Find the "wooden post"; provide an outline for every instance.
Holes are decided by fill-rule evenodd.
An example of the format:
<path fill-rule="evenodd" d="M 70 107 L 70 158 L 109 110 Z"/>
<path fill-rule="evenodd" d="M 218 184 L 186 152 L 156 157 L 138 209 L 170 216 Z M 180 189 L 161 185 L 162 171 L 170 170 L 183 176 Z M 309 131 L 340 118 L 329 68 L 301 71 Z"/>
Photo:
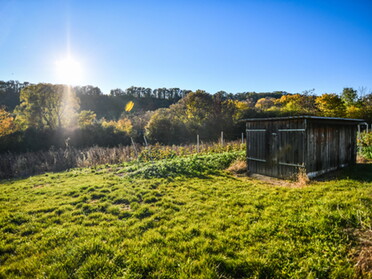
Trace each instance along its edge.
<path fill-rule="evenodd" d="M 199 153 L 199 134 L 197 134 L 197 153 Z"/>
<path fill-rule="evenodd" d="M 136 155 L 138 159 L 138 152 L 135 145 L 133 138 L 131 136 L 131 141 Z"/>

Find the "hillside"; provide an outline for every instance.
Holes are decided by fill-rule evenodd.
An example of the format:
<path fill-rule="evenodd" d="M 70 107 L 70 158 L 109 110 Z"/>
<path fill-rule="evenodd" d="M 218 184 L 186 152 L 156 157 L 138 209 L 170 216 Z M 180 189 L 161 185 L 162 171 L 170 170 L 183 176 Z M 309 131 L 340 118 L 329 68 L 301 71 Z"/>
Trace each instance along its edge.
<path fill-rule="evenodd" d="M 0 278 L 343 278 L 368 277 L 367 271 L 371 269 L 371 260 L 367 244 L 371 236 L 372 200 L 372 165 L 359 165 L 342 173 L 339 178 L 328 181 L 316 181 L 302 187 L 278 186 L 251 178 L 236 177 L 218 169 L 223 169 L 240 154 L 219 154 L 170 159 L 153 163 L 130 163 L 72 170 L 59 173 L 50 173 L 17 180 L 4 180 L 0 182 L 0 264 Z M 156 175 L 162 172 L 169 175 Z"/>

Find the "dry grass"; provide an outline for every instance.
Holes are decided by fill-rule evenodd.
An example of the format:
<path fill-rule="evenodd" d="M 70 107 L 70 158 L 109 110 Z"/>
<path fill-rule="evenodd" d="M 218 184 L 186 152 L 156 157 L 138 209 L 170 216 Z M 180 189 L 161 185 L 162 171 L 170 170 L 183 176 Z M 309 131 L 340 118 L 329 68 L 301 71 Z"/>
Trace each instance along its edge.
<path fill-rule="evenodd" d="M 278 186 L 290 188 L 301 188 L 306 186 L 310 184 L 311 182 L 304 170 L 305 169 L 300 169 L 297 175 L 291 180 L 282 179 L 268 176 L 259 174 L 252 174 L 251 173 L 250 178 L 261 181 L 265 183 L 270 184 L 274 186 Z"/>
<path fill-rule="evenodd" d="M 18 177 L 25 177 L 46 172 L 55 172 L 77 167 L 88 167 L 106 164 L 116 164 L 122 162 L 129 161 L 136 157 L 135 152 L 132 146 L 121 146 L 113 148 L 94 147 L 80 150 L 75 148 L 59 149 L 50 149 L 49 151 L 31 152 L 20 154 L 9 153 L 1 154 L 0 161 L 0 179 L 4 179 Z"/>
<path fill-rule="evenodd" d="M 0 159 L 0 179 L 6 179 L 18 177 L 25 177 L 46 172 L 56 172 L 78 167 L 82 168 L 109 164 L 107 165 L 118 164 L 138 159 L 151 160 L 170 158 L 174 156 L 178 156 L 189 155 L 197 153 L 197 149 L 196 145 L 175 146 L 166 146 L 156 145 L 145 147 L 141 145 L 137 144 L 134 150 L 134 146 L 122 146 L 110 148 L 104 147 L 94 147 L 83 149 L 78 149 L 71 147 L 65 149 L 61 149 L 52 148 L 48 151 L 28 152 L 20 154 L 10 153 L 1 154 Z M 241 145 L 238 141 L 226 143 L 223 147 L 218 143 L 208 143 L 199 145 L 199 153 L 216 153 L 244 149 L 244 145 Z"/>
<path fill-rule="evenodd" d="M 256 180 L 255 182 L 255 184 L 257 180 L 261 182 L 263 182 L 263 184 L 275 186 L 285 187 L 290 188 L 298 188 L 298 187 L 295 182 L 288 180 L 281 179 L 267 176 L 258 174 L 251 174 L 248 180 Z"/>
<path fill-rule="evenodd" d="M 366 158 L 362 156 L 359 156 L 358 154 L 356 161 L 357 163 L 361 164 L 372 163 L 372 160 Z"/>
<path fill-rule="evenodd" d="M 231 164 L 227 170 L 229 172 L 235 175 L 239 175 L 246 174 L 247 172 L 247 165 L 246 161 L 242 160 L 236 160 Z"/>
<path fill-rule="evenodd" d="M 372 230 L 371 229 L 367 230 L 356 230 L 353 234 L 358 244 L 357 248 L 355 249 L 353 257 L 355 262 L 356 262 L 355 267 L 357 271 L 361 278 L 372 278 Z"/>
<path fill-rule="evenodd" d="M 298 172 L 297 177 L 296 183 L 295 183 L 297 187 L 303 187 L 309 184 L 310 182 L 310 180 L 306 173 L 306 172 L 304 168 L 300 168 Z"/>

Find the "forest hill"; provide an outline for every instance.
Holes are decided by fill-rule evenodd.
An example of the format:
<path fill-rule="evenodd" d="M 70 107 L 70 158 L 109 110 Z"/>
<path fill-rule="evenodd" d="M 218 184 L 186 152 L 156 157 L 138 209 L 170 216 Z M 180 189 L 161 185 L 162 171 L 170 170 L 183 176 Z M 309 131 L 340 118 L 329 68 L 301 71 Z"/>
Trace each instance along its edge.
<path fill-rule="evenodd" d="M 244 131 L 244 125 L 237 121 L 243 118 L 306 115 L 359 118 L 372 122 L 372 93 L 365 94 L 365 89 L 358 92 L 352 88 L 345 88 L 340 94 L 328 93 L 317 96 L 311 91 L 294 94 L 281 91 L 264 93 L 246 92 L 233 94 L 222 91 L 212 94 L 199 90 L 194 92 L 177 88 L 163 88 L 153 89 L 142 87 L 131 87 L 124 90 L 118 89 L 111 90 L 109 95 L 105 95 L 98 87 L 88 86 L 69 87 L 64 85 L 20 83 L 16 81 L 0 82 L 0 152 L 20 152 L 44 149 L 55 147 L 65 147 L 67 143 L 73 146 L 82 148 L 94 145 L 105 146 L 128 145 L 131 141 L 131 137 L 137 142 L 143 142 L 144 134 L 150 142 L 158 142 L 164 144 L 180 144 L 194 142 L 197 134 L 203 142 L 217 140 L 222 130 L 226 139 L 238 139 Z M 134 102 L 134 108 L 129 112 L 123 110 L 129 101 Z"/>

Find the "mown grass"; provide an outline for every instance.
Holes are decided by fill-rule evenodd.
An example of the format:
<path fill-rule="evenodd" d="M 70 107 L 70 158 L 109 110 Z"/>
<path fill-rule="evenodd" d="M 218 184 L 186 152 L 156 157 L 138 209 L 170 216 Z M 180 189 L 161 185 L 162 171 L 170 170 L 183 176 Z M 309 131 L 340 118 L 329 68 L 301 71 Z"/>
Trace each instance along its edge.
<path fill-rule="evenodd" d="M 370 230 L 372 217 L 372 165 L 362 165 L 350 170 L 337 180 L 315 182 L 303 188 L 278 187 L 248 178 L 237 178 L 217 170 L 238 156 L 216 154 L 201 156 L 197 159 L 176 158 L 165 161 L 114 165 L 72 170 L 61 173 L 49 173 L 24 179 L 4 181 L 0 182 L 0 277 L 6 278 L 343 278 L 368 277 L 367 273 L 359 273 L 354 266 L 355 248 L 359 243 L 352 232 Z M 187 171 L 186 175 L 170 167 L 174 162 L 180 169 L 186 160 L 194 161 L 197 172 Z M 155 177 L 164 167 L 168 176 Z M 215 156 L 216 166 L 208 156 Z"/>

